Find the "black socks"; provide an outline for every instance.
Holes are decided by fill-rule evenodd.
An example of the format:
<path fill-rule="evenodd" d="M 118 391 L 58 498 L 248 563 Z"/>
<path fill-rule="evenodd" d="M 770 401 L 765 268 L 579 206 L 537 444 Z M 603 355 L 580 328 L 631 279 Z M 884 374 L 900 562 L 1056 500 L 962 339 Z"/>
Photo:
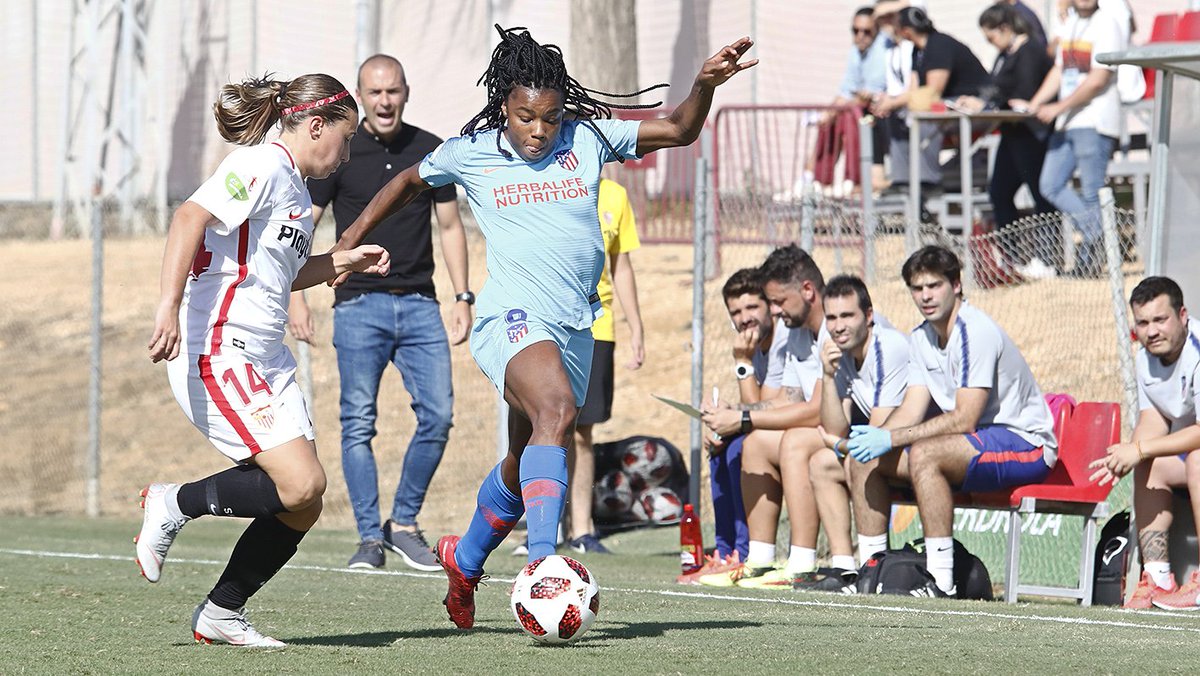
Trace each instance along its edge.
<path fill-rule="evenodd" d="M 239 465 L 195 482 L 185 484 L 180 487 L 177 498 L 180 511 L 184 516 L 195 518 L 206 514 L 249 518 L 270 517 L 285 511 L 274 483 L 264 470 L 255 465 Z"/>
<path fill-rule="evenodd" d="M 296 552 L 298 545 L 307 533 L 292 529 L 273 516 L 265 516 L 254 520 L 240 538 L 235 547 L 225 570 L 208 597 L 215 605 L 230 610 L 236 610 L 244 606 L 247 600 L 278 572 Z"/>

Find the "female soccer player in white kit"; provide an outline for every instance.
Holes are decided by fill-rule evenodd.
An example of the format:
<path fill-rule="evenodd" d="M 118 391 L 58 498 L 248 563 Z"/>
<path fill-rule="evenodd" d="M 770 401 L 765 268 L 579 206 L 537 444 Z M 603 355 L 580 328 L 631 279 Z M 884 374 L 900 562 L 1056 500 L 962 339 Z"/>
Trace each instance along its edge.
<path fill-rule="evenodd" d="M 474 626 L 474 590 L 482 578 L 484 560 L 509 533 L 523 512 L 527 516 L 529 561 L 554 553 L 567 479 L 566 446 L 573 439 L 576 415 L 586 396 L 593 346 L 590 329 L 600 305 L 595 289 L 605 258 L 596 207 L 602 164 L 694 142 L 702 129 L 716 87 L 758 61 L 738 62 L 753 43 L 746 37 L 724 48 L 704 63 L 689 94 L 667 118 L 642 121 L 609 120 L 611 107 L 638 107 L 601 103 L 568 74 L 558 47 L 538 44 L 524 28 L 500 29 L 500 39 L 482 81 L 488 90 L 488 104 L 464 127 L 462 136 L 447 140 L 421 162 L 393 177 L 342 236 L 338 247 L 356 246 L 378 222 L 432 186 L 462 184 L 487 242 L 488 280 L 479 297 L 470 341 L 473 358 L 512 407 L 509 452 L 484 480 L 478 494 L 477 510 L 463 538 L 447 536 L 440 539 L 436 551 L 450 582 L 445 604 L 452 620 L 460 629 Z"/>
<path fill-rule="evenodd" d="M 176 211 L 168 235 L 161 276 L 161 296 L 148 353 L 153 362 L 166 359 L 172 391 L 190 421 L 237 466 L 189 484 L 154 483 L 143 491 L 144 522 L 136 543 L 137 561 L 147 581 L 157 582 L 170 544 L 188 520 L 207 514 L 254 519 L 239 540 L 219 581 L 192 615 L 195 640 L 253 647 L 277 647 L 285 644 L 258 632 L 245 620 L 244 603 L 290 559 L 304 535 L 320 516 L 326 479 L 316 453 L 312 423 L 295 378 L 295 361 L 283 343 L 290 292 L 318 284 L 349 271 L 386 274 L 390 263 L 386 249 L 373 245 L 309 257 L 313 231 L 312 206 L 304 178 L 326 176 L 347 159 L 358 119 L 357 106 L 343 85 L 329 75 L 311 74 L 286 82 L 265 79 L 225 85 L 213 109 L 222 138 L 242 146 L 225 158 L 216 172 Z M 277 122 L 283 128 L 277 142 L 259 144 Z"/>

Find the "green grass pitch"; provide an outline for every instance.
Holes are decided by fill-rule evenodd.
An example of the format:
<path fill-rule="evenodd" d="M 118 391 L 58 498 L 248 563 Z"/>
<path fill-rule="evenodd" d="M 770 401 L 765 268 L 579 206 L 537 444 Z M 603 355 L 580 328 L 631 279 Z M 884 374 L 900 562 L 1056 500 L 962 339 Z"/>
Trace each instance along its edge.
<path fill-rule="evenodd" d="M 495 578 L 477 594 L 477 626 L 472 632 L 455 630 L 440 604 L 446 587 L 442 575 L 411 572 L 391 555 L 385 573 L 356 573 L 342 568 L 355 543 L 352 533 L 317 530 L 306 539 L 294 561 L 249 603 L 250 617 L 259 629 L 291 644 L 287 649 L 259 651 L 193 644 L 189 627 L 191 610 L 213 584 L 244 522 L 208 518 L 189 525 L 173 548 L 161 582 L 152 586 L 138 576 L 131 540 L 140 524 L 131 521 L 8 517 L 0 525 L 0 673 L 420 673 L 424 674 L 725 673 L 1195 673 L 1200 670 L 1200 614 L 1085 609 L 1063 603 L 995 603 L 681 587 L 672 582 L 679 568 L 675 529 L 626 534 L 609 541 L 618 555 L 581 557 L 600 581 L 602 607 L 596 625 L 580 642 L 560 649 L 535 645 L 520 632 L 508 609 L 507 584 L 524 560 L 509 556 L 508 542 L 488 562 Z"/>

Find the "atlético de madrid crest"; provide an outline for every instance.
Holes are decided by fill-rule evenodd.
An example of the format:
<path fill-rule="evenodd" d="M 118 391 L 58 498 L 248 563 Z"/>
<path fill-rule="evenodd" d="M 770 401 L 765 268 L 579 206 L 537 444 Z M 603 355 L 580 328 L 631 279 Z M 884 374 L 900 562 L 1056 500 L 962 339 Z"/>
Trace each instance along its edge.
<path fill-rule="evenodd" d="M 579 165 L 578 159 L 571 149 L 566 149 L 555 153 L 554 157 L 556 162 L 564 169 L 568 171 L 574 171 Z"/>
<path fill-rule="evenodd" d="M 528 332 L 528 326 L 526 322 L 527 315 L 522 309 L 512 309 L 507 312 L 505 319 L 507 323 L 507 336 L 510 343 L 518 343 Z"/>

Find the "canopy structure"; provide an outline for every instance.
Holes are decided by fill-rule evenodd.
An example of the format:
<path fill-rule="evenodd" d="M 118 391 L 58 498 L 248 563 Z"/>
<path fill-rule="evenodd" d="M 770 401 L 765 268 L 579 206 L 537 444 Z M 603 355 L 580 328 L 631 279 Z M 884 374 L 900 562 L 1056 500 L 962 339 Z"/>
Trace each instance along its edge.
<path fill-rule="evenodd" d="M 1161 43 L 1098 55 L 1098 61 L 1109 65 L 1127 64 L 1157 70 L 1158 83 L 1155 90 L 1153 121 L 1149 142 L 1151 150 L 1151 168 L 1146 231 L 1142 233 L 1147 275 L 1166 275 L 1172 277 L 1186 290 L 1200 290 L 1200 218 L 1200 163 L 1196 160 L 1200 155 L 1200 42 L 1184 43 Z"/>

